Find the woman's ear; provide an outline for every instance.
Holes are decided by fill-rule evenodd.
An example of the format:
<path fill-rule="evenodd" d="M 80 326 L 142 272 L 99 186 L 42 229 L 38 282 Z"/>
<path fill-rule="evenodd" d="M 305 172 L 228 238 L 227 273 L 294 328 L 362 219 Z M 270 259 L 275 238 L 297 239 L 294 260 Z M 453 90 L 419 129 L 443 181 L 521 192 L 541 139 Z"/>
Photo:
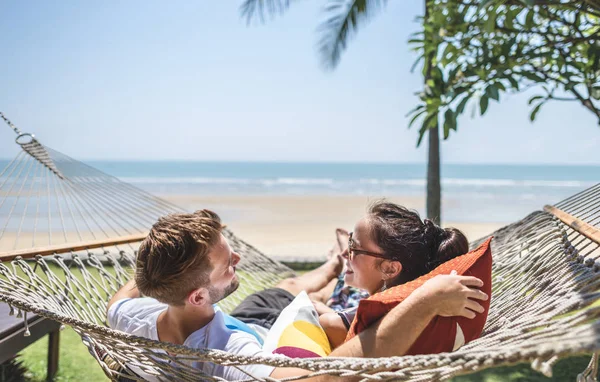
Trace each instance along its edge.
<path fill-rule="evenodd" d="M 385 280 L 392 280 L 394 279 L 401 273 L 402 269 L 402 264 L 398 261 L 393 261 L 387 260 L 383 262 L 381 269 L 384 275 Z"/>

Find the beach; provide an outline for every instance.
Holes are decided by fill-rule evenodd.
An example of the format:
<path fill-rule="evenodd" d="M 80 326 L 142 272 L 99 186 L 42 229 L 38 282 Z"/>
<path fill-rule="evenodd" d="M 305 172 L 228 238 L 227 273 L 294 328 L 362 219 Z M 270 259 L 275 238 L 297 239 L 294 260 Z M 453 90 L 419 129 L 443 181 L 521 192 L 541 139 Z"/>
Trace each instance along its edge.
<path fill-rule="evenodd" d="M 357 220 L 364 216 L 369 204 L 381 198 L 372 196 L 324 195 L 297 196 L 283 195 L 222 196 L 203 196 L 163 194 L 159 196 L 188 210 L 195 210 L 204 208 L 211 209 L 219 214 L 227 226 L 239 237 L 272 257 L 289 261 L 316 260 L 326 258 L 327 253 L 334 243 L 336 227 L 351 230 Z M 487 235 L 506 224 L 504 223 L 450 222 L 442 222 L 443 227 L 454 227 L 463 231 L 471 241 Z M 425 205 L 425 197 L 413 197 L 404 196 L 386 198 L 386 200 L 403 205 L 412 209 L 423 210 Z"/>
<path fill-rule="evenodd" d="M 292 261 L 317 260 L 325 258 L 334 241 L 336 227 L 351 230 L 373 201 L 383 198 L 415 210 L 425 217 L 426 169 L 424 164 L 227 162 L 125 161 L 106 161 L 90 163 L 108 174 L 111 182 L 122 181 L 164 199 L 188 211 L 206 208 L 216 211 L 237 236 L 272 257 Z M 453 165 L 443 165 L 442 192 L 442 226 L 460 228 L 473 241 L 490 234 L 499 228 L 523 218 L 547 204 L 554 204 L 594 184 L 600 167 L 578 166 Z M 105 213 L 96 218 L 102 200 L 111 199 L 114 186 L 96 189 L 87 187 L 86 178 L 75 178 L 81 190 L 95 190 L 87 204 L 57 193 L 53 187 L 32 188 L 35 183 L 25 188 L 22 197 L 8 186 L 5 192 L 8 197 L 0 207 L 0 214 L 11 215 L 10 221 L 0 227 L 0 252 L 140 233 L 147 231 L 160 214 L 171 211 L 171 207 L 154 209 L 139 199 L 140 191 L 131 191 L 135 196 L 125 194 L 121 199 L 103 206 Z M 42 197 L 36 202 L 29 202 L 32 197 Z M 48 192 L 52 199 L 42 198 Z"/>

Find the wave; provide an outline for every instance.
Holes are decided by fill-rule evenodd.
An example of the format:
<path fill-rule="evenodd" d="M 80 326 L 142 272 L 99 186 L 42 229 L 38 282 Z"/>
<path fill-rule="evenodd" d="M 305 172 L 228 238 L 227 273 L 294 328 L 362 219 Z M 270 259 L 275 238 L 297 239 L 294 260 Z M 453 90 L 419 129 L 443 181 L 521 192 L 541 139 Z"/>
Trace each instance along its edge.
<path fill-rule="evenodd" d="M 372 178 L 350 179 L 318 178 L 289 178 L 285 177 L 275 178 L 257 178 L 181 177 L 120 177 L 122 181 L 134 184 L 176 184 L 219 185 L 256 185 L 268 187 L 285 186 L 324 186 L 333 187 L 353 185 L 394 187 L 392 186 L 426 187 L 426 179 L 386 179 Z M 457 178 L 442 178 L 442 186 L 457 187 L 481 187 L 504 188 L 578 188 L 582 189 L 593 186 L 595 182 L 572 180 L 525 180 L 503 179 L 479 179 Z"/>
<path fill-rule="evenodd" d="M 219 184 L 226 185 L 231 184 L 248 185 L 253 184 L 270 186 L 268 185 L 333 185 L 336 180 L 325 178 L 277 178 L 273 179 L 265 178 L 260 179 L 238 178 L 215 178 L 193 177 L 119 177 L 121 181 L 134 184 Z"/>
<path fill-rule="evenodd" d="M 135 184 L 249 184 L 253 182 L 253 179 L 235 178 L 215 178 L 193 177 L 119 177 L 118 179 L 124 182 Z"/>

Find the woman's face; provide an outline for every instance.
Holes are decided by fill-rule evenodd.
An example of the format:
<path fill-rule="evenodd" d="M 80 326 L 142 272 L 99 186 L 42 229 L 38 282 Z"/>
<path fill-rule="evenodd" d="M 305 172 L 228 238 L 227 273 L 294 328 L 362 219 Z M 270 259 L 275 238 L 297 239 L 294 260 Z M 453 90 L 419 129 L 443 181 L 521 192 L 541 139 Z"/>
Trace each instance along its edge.
<path fill-rule="evenodd" d="M 380 290 L 383 284 L 382 272 L 380 270 L 379 265 L 382 261 L 381 259 L 361 252 L 361 250 L 377 254 L 383 254 L 383 250 L 377 246 L 370 236 L 370 225 L 369 220 L 365 217 L 356 223 L 352 236 L 352 249 L 355 249 L 353 257 L 351 254 L 346 260 L 346 266 L 347 270 L 344 278 L 345 284 L 363 289 L 373 294 Z"/>

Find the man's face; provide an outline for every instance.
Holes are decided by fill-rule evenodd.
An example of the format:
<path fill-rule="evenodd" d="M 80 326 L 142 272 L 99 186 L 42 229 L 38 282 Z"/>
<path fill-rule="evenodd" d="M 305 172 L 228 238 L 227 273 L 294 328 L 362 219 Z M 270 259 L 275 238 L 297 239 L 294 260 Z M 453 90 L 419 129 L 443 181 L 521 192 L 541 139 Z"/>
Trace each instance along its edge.
<path fill-rule="evenodd" d="M 213 268 L 209 277 L 210 283 L 208 290 L 212 303 L 216 303 L 233 293 L 239 287 L 239 281 L 236 274 L 236 266 L 241 258 L 237 253 L 233 252 L 224 236 L 221 233 L 219 241 L 208 254 L 209 260 Z"/>

